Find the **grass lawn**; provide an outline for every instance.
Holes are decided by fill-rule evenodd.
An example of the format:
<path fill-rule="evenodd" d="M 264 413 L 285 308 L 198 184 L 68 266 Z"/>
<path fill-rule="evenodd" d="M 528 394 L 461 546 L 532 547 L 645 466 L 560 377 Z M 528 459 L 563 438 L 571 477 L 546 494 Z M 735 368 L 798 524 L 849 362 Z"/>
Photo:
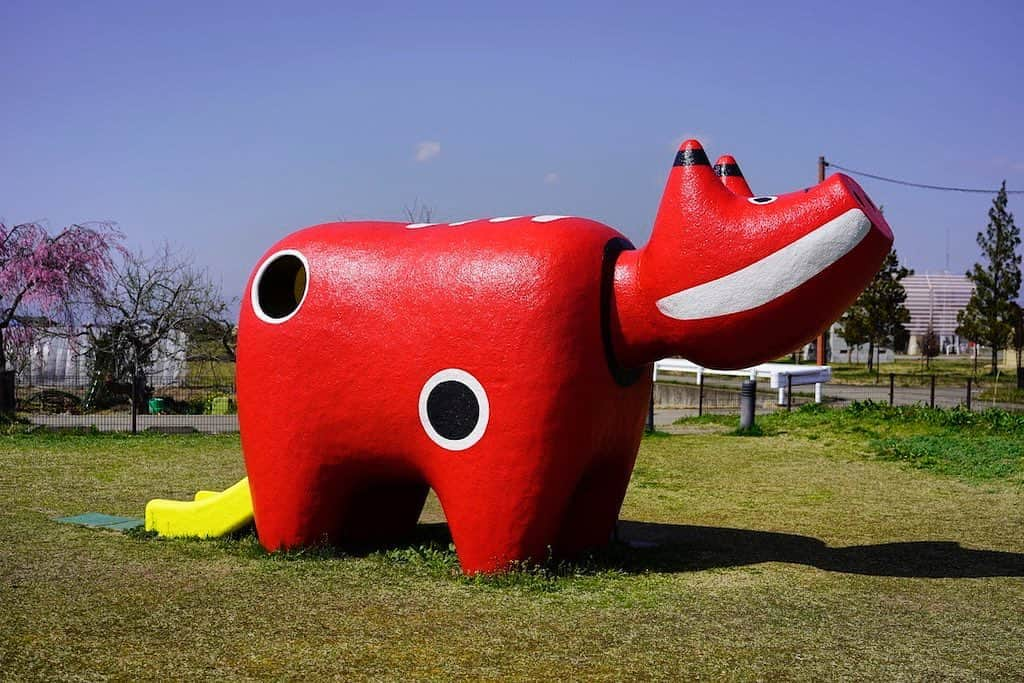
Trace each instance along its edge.
<path fill-rule="evenodd" d="M 692 420 L 673 427 L 684 434 L 645 437 L 623 512 L 619 535 L 641 547 L 616 546 L 578 564 L 484 580 L 459 577 L 435 499 L 429 500 L 419 538 L 400 548 L 353 556 L 323 551 L 267 556 L 251 534 L 220 541 L 167 540 L 60 525 L 51 518 L 90 511 L 139 516 L 149 497 L 187 497 L 196 489 L 228 486 L 244 474 L 237 436 L 91 436 L 23 435 L 0 437 L 0 671 L 9 679 L 155 680 L 268 678 L 571 679 L 1020 679 L 1024 651 L 1024 461 L 1016 418 L 935 417 L 933 412 L 867 410 L 836 412 L 810 410 L 763 419 L 764 437 L 731 436 L 721 418 Z"/>
<path fill-rule="evenodd" d="M 907 382 L 917 385 L 927 381 L 931 375 L 935 375 L 938 384 L 962 384 L 973 375 L 973 361 L 965 358 L 951 358 L 939 357 L 933 358 L 927 366 L 923 360 L 899 358 L 893 362 L 882 363 L 869 372 L 866 363 L 852 363 L 841 361 L 831 364 L 834 382 L 854 384 L 888 383 L 888 375 L 892 373 L 897 375 L 897 382 Z M 979 362 L 978 373 L 984 376 L 989 368 L 985 363 Z"/>
<path fill-rule="evenodd" d="M 990 366 L 986 359 L 980 359 L 975 374 L 973 360 L 965 357 L 950 357 L 940 356 L 932 359 L 927 366 L 923 359 L 899 357 L 893 362 L 880 363 L 869 373 L 866 363 L 850 363 L 846 361 L 838 361 L 831 364 L 834 382 L 856 384 L 887 383 L 889 373 L 895 373 L 897 382 L 909 382 L 915 384 L 926 383 L 931 375 L 935 375 L 938 384 L 964 384 L 967 378 L 973 376 L 976 380 L 988 382 L 993 381 L 993 376 L 989 375 Z M 1002 382 L 1013 383 L 1015 375 L 1015 366 L 1011 351 L 1006 357 L 1000 367 Z"/>

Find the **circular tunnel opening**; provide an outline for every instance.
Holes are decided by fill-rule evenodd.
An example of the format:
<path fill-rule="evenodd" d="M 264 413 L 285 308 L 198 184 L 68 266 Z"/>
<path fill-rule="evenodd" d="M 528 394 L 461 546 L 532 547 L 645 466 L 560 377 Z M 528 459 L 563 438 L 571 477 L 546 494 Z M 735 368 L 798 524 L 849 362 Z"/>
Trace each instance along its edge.
<path fill-rule="evenodd" d="M 254 301 L 257 313 L 271 322 L 280 322 L 294 314 L 301 305 L 306 293 L 308 278 L 305 260 L 294 252 L 285 252 L 271 258 L 262 269 L 254 288 L 255 292 Z"/>

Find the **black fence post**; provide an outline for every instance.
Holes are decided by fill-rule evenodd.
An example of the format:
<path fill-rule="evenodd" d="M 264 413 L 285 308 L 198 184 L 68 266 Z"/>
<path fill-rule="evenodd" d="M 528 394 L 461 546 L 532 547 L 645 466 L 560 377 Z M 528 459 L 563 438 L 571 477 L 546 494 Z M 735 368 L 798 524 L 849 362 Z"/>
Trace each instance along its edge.
<path fill-rule="evenodd" d="M 786 378 L 787 386 L 786 393 L 787 391 L 787 399 L 786 403 L 787 411 L 791 411 L 792 407 L 792 375 L 787 374 Z"/>
<path fill-rule="evenodd" d="M 130 403 L 131 411 L 131 434 L 137 434 L 137 419 L 139 412 L 139 406 L 140 400 L 143 394 L 143 388 L 145 380 L 141 373 L 135 372 L 132 379 L 132 394 Z"/>
<path fill-rule="evenodd" d="M 653 433 L 655 429 L 654 424 L 654 396 L 655 384 L 652 382 L 647 421 L 646 430 L 649 433 Z"/>
<path fill-rule="evenodd" d="M 703 373 L 698 373 L 698 417 L 702 416 L 703 412 L 704 394 L 704 382 Z"/>
<path fill-rule="evenodd" d="M 936 377 L 933 373 L 930 377 L 930 394 L 929 407 L 934 409 L 935 405 L 935 387 Z"/>
<path fill-rule="evenodd" d="M 966 401 L 966 407 L 968 411 L 972 411 L 972 384 L 973 380 L 972 376 L 967 378 Z"/>
<path fill-rule="evenodd" d="M 16 410 L 16 402 L 15 371 L 0 368 L 0 415 L 13 418 Z"/>
<path fill-rule="evenodd" d="M 890 407 L 894 405 L 894 373 L 889 373 L 889 403 Z"/>

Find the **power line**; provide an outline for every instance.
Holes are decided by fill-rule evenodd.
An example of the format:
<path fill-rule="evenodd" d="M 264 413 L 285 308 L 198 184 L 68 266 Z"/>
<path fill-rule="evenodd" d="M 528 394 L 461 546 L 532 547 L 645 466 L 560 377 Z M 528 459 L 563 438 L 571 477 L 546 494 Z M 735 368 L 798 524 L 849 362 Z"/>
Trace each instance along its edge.
<path fill-rule="evenodd" d="M 968 193 L 997 194 L 998 190 L 979 189 L 945 186 L 917 183 L 878 175 L 861 171 L 850 169 L 831 162 L 825 161 L 825 165 L 844 171 L 851 174 L 870 178 L 886 182 L 917 188 L 944 191 L 950 191 Z M 1024 190 L 1006 190 L 1006 194 L 1024 194 Z"/>

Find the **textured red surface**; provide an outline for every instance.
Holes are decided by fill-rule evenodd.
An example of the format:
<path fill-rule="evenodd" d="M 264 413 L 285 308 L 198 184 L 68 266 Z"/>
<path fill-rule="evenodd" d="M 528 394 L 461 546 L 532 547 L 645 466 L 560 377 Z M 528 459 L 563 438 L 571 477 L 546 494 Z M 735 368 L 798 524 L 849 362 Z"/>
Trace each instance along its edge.
<path fill-rule="evenodd" d="M 499 571 L 511 562 L 569 555 L 606 542 L 613 529 L 638 449 L 650 390 L 650 361 L 679 352 L 699 362 L 736 366 L 769 358 L 812 336 L 835 317 L 872 275 L 892 238 L 873 206 L 866 209 L 878 226 L 857 250 L 807 284 L 756 310 L 699 322 L 669 320 L 654 307 L 657 298 L 745 266 L 811 230 L 857 201 L 848 178 L 834 177 L 816 189 L 782 197 L 769 207 L 755 206 L 729 191 L 707 165 L 673 168 L 651 242 L 644 250 L 622 252 L 622 236 L 604 225 L 585 219 L 474 221 L 458 225 L 408 228 L 405 224 L 372 222 L 323 224 L 289 235 L 269 250 L 259 265 L 286 249 L 302 255 L 307 267 L 307 289 L 296 312 L 282 321 L 266 321 L 249 305 L 255 270 L 241 313 L 238 354 L 238 389 L 241 433 L 260 541 L 271 550 L 319 543 L 386 542 L 407 533 L 416 523 L 429 487 L 441 500 L 464 572 Z M 473 437 L 446 442 L 428 432 L 424 386 L 442 370 L 477 382 L 486 396 Z M 805 318 L 781 331 L 777 325 L 799 305 L 809 309 Z"/>

